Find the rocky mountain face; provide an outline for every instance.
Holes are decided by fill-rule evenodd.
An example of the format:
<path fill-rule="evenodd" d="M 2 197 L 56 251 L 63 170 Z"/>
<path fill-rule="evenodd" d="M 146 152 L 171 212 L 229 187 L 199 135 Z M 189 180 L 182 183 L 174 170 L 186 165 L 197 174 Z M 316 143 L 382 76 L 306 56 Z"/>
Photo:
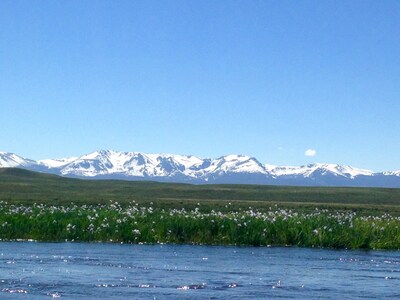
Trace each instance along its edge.
<path fill-rule="evenodd" d="M 400 187 L 400 171 L 391 171 L 380 173 L 375 173 L 371 171 L 338 164 L 314 164 L 297 167 L 283 166 L 275 166 L 261 163 L 255 158 L 242 155 L 229 155 L 214 159 L 205 159 L 193 156 L 162 154 L 149 154 L 138 152 L 122 152 L 106 150 L 102 150 L 78 157 L 59 159 L 48 159 L 37 161 L 26 159 L 12 153 L 0 152 L 0 167 L 16 167 L 36 171 L 55 174 L 63 176 L 81 178 L 104 179 L 151 180 L 169 182 L 179 182 L 199 184 L 226 183 L 319 186 L 349 186 Z"/>

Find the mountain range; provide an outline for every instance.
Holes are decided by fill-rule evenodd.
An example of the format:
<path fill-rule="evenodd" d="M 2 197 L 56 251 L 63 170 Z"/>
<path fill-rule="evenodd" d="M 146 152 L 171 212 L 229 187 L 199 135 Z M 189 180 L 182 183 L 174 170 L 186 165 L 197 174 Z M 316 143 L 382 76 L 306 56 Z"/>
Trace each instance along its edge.
<path fill-rule="evenodd" d="M 219 183 L 240 184 L 264 184 L 310 186 L 353 186 L 376 187 L 400 187 L 400 171 L 391 171 L 378 173 L 345 165 L 319 163 L 300 166 L 277 166 L 260 163 L 256 158 L 243 155 L 227 155 L 215 159 L 201 158 L 194 156 L 163 154 L 149 154 L 138 152 L 122 152 L 107 150 L 100 150 L 83 156 L 60 159 L 53 159 L 37 160 L 27 159 L 15 154 L 6 152 L 0 152 L 0 168 L 18 168 L 76 178 L 138 180 L 150 180 L 166 182 L 174 182 L 200 184 L 215 184 Z"/>

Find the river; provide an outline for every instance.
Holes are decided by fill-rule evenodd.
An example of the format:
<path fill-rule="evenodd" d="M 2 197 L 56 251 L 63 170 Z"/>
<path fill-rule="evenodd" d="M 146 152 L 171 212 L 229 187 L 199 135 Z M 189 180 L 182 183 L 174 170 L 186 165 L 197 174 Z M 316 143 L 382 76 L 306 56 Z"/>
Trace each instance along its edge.
<path fill-rule="evenodd" d="M 127 245 L 100 243 L 46 243 L 24 242 L 0 242 L 0 299 L 35 299 L 52 298 L 75 299 L 251 299 L 274 298 L 318 299 L 323 298 L 340 299 L 364 297 L 369 298 L 400 298 L 400 251 L 360 251 L 309 249 L 290 247 L 231 247 L 176 245 Z"/>

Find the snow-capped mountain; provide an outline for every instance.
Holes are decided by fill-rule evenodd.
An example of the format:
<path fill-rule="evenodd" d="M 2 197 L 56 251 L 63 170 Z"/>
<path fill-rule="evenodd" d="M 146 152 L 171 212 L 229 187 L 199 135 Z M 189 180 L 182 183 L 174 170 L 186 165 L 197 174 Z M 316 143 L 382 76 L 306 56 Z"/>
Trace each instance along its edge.
<path fill-rule="evenodd" d="M 299 185 L 322 186 L 386 186 L 384 182 L 382 183 L 376 184 L 377 174 L 369 170 L 355 168 L 351 166 L 334 164 L 325 164 L 317 163 L 315 164 L 304 165 L 299 167 L 293 166 L 274 166 L 266 165 L 266 167 L 275 180 L 280 184 Z"/>
<path fill-rule="evenodd" d="M 311 177 L 321 175 L 328 175 L 339 176 L 347 178 L 354 178 L 360 175 L 371 176 L 375 173 L 369 170 L 360 169 L 345 165 L 331 164 L 325 164 L 317 163 L 315 164 L 305 165 L 298 167 L 277 167 L 269 169 L 271 174 L 277 177 L 280 176 L 298 176 Z"/>
<path fill-rule="evenodd" d="M 19 167 L 21 168 L 30 166 L 36 164 L 36 162 L 32 160 L 22 158 L 22 157 L 12 153 L 4 152 L 0 152 L 0 168 L 9 167 Z"/>
<path fill-rule="evenodd" d="M 400 170 L 396 170 L 398 171 L 391 171 L 383 172 L 384 175 L 399 176 L 400 178 Z"/>
<path fill-rule="evenodd" d="M 64 176 L 102 178 L 135 179 L 151 179 L 163 181 L 191 182 L 195 183 L 208 182 L 217 182 L 219 178 L 224 183 L 223 177 L 235 174 L 243 175 L 248 173 L 261 175 L 264 177 L 268 174 L 261 163 L 259 163 L 256 159 L 241 155 L 229 155 L 212 160 L 191 156 L 164 154 L 148 154 L 137 152 L 121 152 L 106 150 L 101 150 L 76 158 L 71 159 L 43 160 L 37 162 L 43 167 L 47 168 L 48 172 L 59 174 Z"/>
<path fill-rule="evenodd" d="M 344 165 L 319 163 L 301 166 L 278 166 L 262 164 L 255 158 L 243 155 L 228 155 L 213 159 L 191 156 L 167 154 L 149 154 L 138 152 L 122 152 L 107 150 L 100 150 L 83 156 L 59 159 L 48 159 L 36 161 L 22 157 L 12 153 L 0 152 L 0 167 L 16 167 L 69 177 L 103 179 L 151 180 L 171 182 L 202 183 L 234 183 L 257 184 L 297 185 L 320 186 L 365 186 L 388 187 L 400 187 L 400 171 L 394 171 L 379 173 Z"/>

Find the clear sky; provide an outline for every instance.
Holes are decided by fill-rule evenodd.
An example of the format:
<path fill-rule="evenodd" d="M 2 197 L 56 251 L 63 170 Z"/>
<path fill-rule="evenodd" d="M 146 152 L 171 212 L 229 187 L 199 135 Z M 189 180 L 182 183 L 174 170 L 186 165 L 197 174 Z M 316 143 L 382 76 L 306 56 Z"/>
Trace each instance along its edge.
<path fill-rule="evenodd" d="M 256 157 L 263 163 L 282 165 L 299 165 L 317 162 L 339 163 L 379 171 L 400 169 L 400 0 L 308 1 L 250 1 L 146 1 L 77 1 L 1 0 L 0 5 L 0 151 L 12 152 L 33 159 L 57 158 L 81 155 L 100 149 L 157 153 L 189 154 L 213 158 L 229 154 L 244 154 Z"/>

